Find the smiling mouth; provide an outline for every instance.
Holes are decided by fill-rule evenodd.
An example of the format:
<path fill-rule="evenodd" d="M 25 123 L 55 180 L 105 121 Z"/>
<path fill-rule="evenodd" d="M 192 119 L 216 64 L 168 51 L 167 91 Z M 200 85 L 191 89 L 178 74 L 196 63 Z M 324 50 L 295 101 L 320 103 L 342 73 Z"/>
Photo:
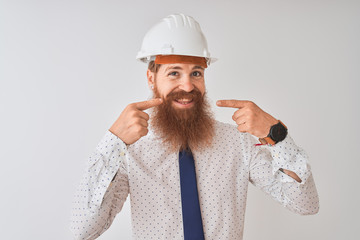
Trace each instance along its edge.
<path fill-rule="evenodd" d="M 179 103 L 183 105 L 185 105 L 189 104 L 193 102 L 193 99 L 188 99 L 183 98 L 179 99 L 175 99 L 175 102 Z"/>

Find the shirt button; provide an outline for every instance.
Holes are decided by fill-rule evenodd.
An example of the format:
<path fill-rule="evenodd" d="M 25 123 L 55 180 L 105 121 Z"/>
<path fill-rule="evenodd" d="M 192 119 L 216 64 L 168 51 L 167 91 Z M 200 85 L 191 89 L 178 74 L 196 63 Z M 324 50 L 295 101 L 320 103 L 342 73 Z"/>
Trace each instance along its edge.
<path fill-rule="evenodd" d="M 120 156 L 124 156 L 125 154 L 126 153 L 122 151 L 121 153 L 120 151 Z"/>

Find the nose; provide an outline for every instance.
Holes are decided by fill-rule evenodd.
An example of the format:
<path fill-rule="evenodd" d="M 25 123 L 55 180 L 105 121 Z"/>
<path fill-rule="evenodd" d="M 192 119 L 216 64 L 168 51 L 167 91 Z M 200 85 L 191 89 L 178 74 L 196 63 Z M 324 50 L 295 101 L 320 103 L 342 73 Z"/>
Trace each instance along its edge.
<path fill-rule="evenodd" d="M 190 77 L 184 77 L 181 81 L 181 83 L 179 87 L 179 89 L 180 89 L 186 92 L 191 92 L 194 88 L 194 86 L 192 82 Z"/>

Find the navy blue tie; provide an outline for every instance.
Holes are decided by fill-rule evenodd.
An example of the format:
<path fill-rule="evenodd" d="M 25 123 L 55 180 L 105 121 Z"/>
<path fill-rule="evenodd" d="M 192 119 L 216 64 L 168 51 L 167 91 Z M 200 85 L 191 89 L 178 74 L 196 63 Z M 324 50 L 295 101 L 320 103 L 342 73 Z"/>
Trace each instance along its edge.
<path fill-rule="evenodd" d="M 186 240 L 204 240 L 204 235 L 201 215 L 198 195 L 195 168 L 194 159 L 190 150 L 185 152 L 185 150 L 180 152 L 179 153 L 180 183 L 181 189 L 182 210 L 183 216 L 184 238 Z"/>

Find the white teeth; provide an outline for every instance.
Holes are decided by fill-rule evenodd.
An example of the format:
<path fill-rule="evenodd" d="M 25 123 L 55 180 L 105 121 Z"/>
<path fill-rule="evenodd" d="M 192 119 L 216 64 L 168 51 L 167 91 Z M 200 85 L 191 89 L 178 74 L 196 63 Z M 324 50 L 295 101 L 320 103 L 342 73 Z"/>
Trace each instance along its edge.
<path fill-rule="evenodd" d="M 187 104 L 191 102 L 193 100 L 191 99 L 177 99 L 176 101 L 182 104 Z"/>

